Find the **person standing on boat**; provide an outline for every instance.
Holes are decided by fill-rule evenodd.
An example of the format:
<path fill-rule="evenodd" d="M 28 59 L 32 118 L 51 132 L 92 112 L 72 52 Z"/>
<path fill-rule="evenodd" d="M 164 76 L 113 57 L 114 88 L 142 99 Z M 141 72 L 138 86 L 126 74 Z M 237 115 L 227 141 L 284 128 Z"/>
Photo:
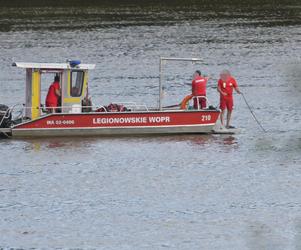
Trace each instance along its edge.
<path fill-rule="evenodd" d="M 202 109 L 206 108 L 206 88 L 207 82 L 209 78 L 205 77 L 202 76 L 200 71 L 198 69 L 194 74 L 192 84 L 192 92 L 194 105 L 193 103 L 194 110 L 195 109 L 201 108 Z"/>
<path fill-rule="evenodd" d="M 224 115 L 226 108 L 227 110 L 227 117 L 226 128 L 234 128 L 234 127 L 230 125 L 231 117 L 233 109 L 234 104 L 233 99 L 233 88 L 239 94 L 241 94 L 240 89 L 239 91 L 238 85 L 234 77 L 233 78 L 228 70 L 223 70 L 220 75 L 220 79 L 218 81 L 218 85 L 217 89 L 220 94 L 220 105 L 221 113 L 220 115 L 221 123 L 224 127 Z"/>
<path fill-rule="evenodd" d="M 59 81 L 60 81 L 60 79 L 59 75 L 55 75 L 54 80 L 54 82 L 50 85 L 46 99 L 46 106 L 47 110 L 53 113 L 59 105 L 61 93 Z"/>

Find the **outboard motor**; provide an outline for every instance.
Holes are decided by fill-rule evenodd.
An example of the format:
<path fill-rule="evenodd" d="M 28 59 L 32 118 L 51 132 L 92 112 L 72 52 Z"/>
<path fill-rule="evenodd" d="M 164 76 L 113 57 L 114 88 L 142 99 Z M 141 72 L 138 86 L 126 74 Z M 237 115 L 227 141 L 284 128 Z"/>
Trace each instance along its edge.
<path fill-rule="evenodd" d="M 0 128 L 9 128 L 11 126 L 12 122 L 12 115 L 10 111 L 8 106 L 1 104 L 0 105 Z"/>

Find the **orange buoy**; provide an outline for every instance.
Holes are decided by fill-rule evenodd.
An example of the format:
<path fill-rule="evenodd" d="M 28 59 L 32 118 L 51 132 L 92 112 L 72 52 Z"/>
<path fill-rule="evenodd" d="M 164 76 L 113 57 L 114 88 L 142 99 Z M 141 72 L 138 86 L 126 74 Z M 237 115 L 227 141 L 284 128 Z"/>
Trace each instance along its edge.
<path fill-rule="evenodd" d="M 191 100 L 193 96 L 192 94 L 185 96 L 181 103 L 180 108 L 183 109 L 187 109 L 187 105 L 190 99 Z"/>

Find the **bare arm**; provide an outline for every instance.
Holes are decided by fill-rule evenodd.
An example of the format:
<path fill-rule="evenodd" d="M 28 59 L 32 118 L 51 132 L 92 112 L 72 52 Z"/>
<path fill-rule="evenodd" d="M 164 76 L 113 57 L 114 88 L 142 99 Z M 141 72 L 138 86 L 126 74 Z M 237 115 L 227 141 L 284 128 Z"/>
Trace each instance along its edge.
<path fill-rule="evenodd" d="M 233 86 L 235 90 L 238 94 L 241 94 L 241 92 L 235 79 L 233 77 L 233 82 L 234 80 L 233 85 Z"/>
<path fill-rule="evenodd" d="M 241 94 L 242 93 L 239 88 L 238 85 L 236 88 L 235 86 L 235 91 L 239 94 Z"/>
<path fill-rule="evenodd" d="M 60 89 L 55 89 L 55 92 L 57 96 L 61 96 L 61 92 Z"/>

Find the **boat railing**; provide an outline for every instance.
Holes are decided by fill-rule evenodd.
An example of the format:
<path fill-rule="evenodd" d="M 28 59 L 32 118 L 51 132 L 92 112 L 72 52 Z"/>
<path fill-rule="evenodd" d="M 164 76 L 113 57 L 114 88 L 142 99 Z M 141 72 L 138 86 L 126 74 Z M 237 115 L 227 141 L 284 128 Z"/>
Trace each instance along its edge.
<path fill-rule="evenodd" d="M 67 106 L 47 107 L 42 105 L 39 107 L 35 107 L 35 108 L 40 110 L 42 113 L 49 114 L 53 111 L 59 110 L 63 110 L 65 114 L 66 113 L 77 113 L 86 113 L 93 112 L 106 113 L 108 112 L 106 107 L 102 105 L 84 106 L 75 106 L 77 107 L 71 106 Z M 113 104 L 125 105 L 130 111 L 137 110 L 144 110 L 149 111 L 149 110 L 146 104 L 138 104 L 134 102 L 118 102 Z M 29 119 L 27 118 L 26 117 L 26 110 L 30 110 L 34 107 L 30 106 L 24 106 L 24 104 L 23 104 L 18 118 L 22 118 Z M 84 109 L 90 109 L 90 111 L 84 112 L 81 111 Z M 13 111 L 17 105 L 15 105 L 9 110 Z M 96 111 L 98 110 L 102 109 L 101 110 L 103 111 Z M 61 113 L 59 112 L 53 112 L 54 113 Z"/>
<path fill-rule="evenodd" d="M 134 102 L 113 102 L 116 104 L 123 105 L 127 107 L 128 108 L 134 108 L 136 110 L 142 110 L 140 109 L 144 110 L 149 111 L 149 109 L 146 104 L 138 104 Z"/>
<path fill-rule="evenodd" d="M 46 107 L 46 106 L 35 107 L 29 106 L 24 106 L 24 103 L 20 111 L 20 115 L 16 118 L 14 120 L 20 119 L 21 121 L 22 122 L 23 122 L 30 119 L 31 118 L 26 115 L 26 110 L 30 110 L 33 108 L 35 108 L 39 110 L 45 115 L 55 113 L 60 113 L 62 112 L 57 112 L 57 110 L 68 110 L 70 111 L 66 113 L 71 113 L 75 114 L 82 113 L 89 113 L 87 112 L 82 112 L 82 109 L 85 108 L 93 110 L 89 112 L 95 112 L 95 110 L 100 109 L 104 110 L 101 112 L 106 113 L 107 111 L 104 106 L 99 105 L 97 106 L 82 106 L 78 107 L 66 106 Z M 75 111 L 75 109 L 80 109 L 80 111 L 78 110 Z"/>
<path fill-rule="evenodd" d="M 7 111 L 0 111 L 0 113 L 2 116 L 1 120 L 0 121 L 0 127 L 1 127 L 3 122 L 4 122 L 5 119 L 11 119 L 14 112 L 17 106 L 21 106 L 20 104 L 16 104 L 14 105 L 6 110 Z M 19 114 L 15 117 L 14 116 L 13 120 L 18 119 L 21 117 L 22 117 L 23 111 L 21 110 L 18 111 Z"/>
<path fill-rule="evenodd" d="M 0 121 L 0 127 L 1 127 L 4 120 L 8 118 L 9 118 L 10 114 L 9 109 L 5 111 L 0 111 L 0 113 L 2 116 L 1 120 Z"/>
<path fill-rule="evenodd" d="M 101 109 L 105 110 L 102 112 L 107 112 L 105 108 L 105 106 L 99 105 L 96 106 L 75 106 L 77 107 L 71 106 L 60 106 L 52 107 L 42 106 L 38 107 L 26 106 L 28 107 L 24 106 L 22 107 L 23 113 L 24 115 L 24 111 L 28 110 L 26 109 L 32 110 L 30 109 L 35 108 L 43 112 L 44 113 L 51 113 L 52 110 L 68 110 L 70 114 L 71 113 L 77 113 L 74 111 L 79 109 L 81 110 L 86 108 L 89 109 L 89 108 L 93 110 L 89 112 L 93 112 L 97 110 L 97 109 Z M 60 112 L 55 112 L 58 113 Z"/>
<path fill-rule="evenodd" d="M 47 107 L 42 105 L 39 107 L 35 107 L 44 113 L 49 114 L 53 110 L 63 110 L 65 114 L 66 113 L 86 113 L 93 112 L 106 113 L 108 112 L 106 106 L 101 105 L 83 106 L 84 105 L 73 107 L 75 106 L 67 106 Z M 150 110 L 146 104 L 138 104 L 135 102 L 114 102 L 114 104 L 123 105 L 130 111 L 139 111 L 143 110 L 148 111 Z M 191 100 L 197 99 L 197 109 L 200 110 L 203 108 L 200 105 L 200 101 L 198 100 L 205 99 L 206 101 L 206 107 L 204 108 L 208 108 L 208 98 L 205 96 L 194 96 Z M 34 108 L 29 106 L 27 108 L 23 103 L 19 116 L 18 114 L 18 118 L 22 118 L 28 119 L 26 116 L 26 110 Z M 15 110 L 17 106 L 21 106 L 22 105 L 18 104 L 9 109 L 11 114 L 14 110 Z M 82 112 L 83 109 L 90 109 L 90 111 Z M 103 111 L 96 111 L 98 110 L 102 109 L 101 110 Z M 55 113 L 61 113 L 59 112 L 52 112 Z"/>
<path fill-rule="evenodd" d="M 208 98 L 205 96 L 193 96 L 192 98 L 193 102 L 196 98 L 197 102 L 197 110 L 206 109 L 209 107 L 208 102 Z M 205 108 L 202 108 L 200 105 L 200 100 L 201 100 L 204 99 L 206 104 Z"/>

